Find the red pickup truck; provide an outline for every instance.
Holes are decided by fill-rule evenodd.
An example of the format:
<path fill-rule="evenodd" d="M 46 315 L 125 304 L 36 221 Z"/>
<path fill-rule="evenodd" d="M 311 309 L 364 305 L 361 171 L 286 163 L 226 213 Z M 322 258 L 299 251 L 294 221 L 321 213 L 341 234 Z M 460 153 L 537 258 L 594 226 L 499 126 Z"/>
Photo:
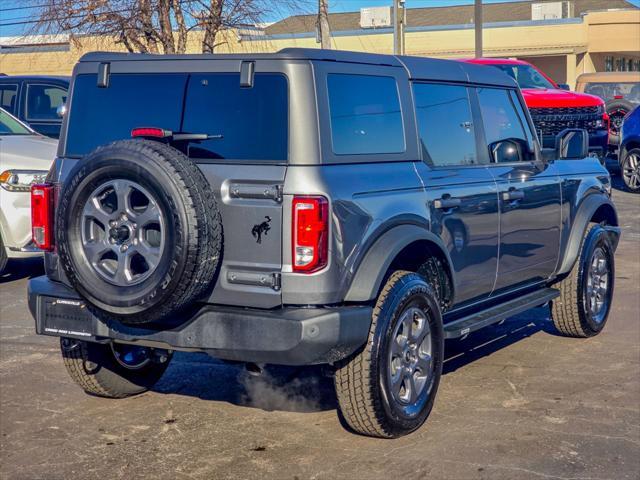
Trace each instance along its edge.
<path fill-rule="evenodd" d="M 509 59 L 482 58 L 478 59 L 466 59 L 465 62 L 489 65 L 500 69 L 516 80 L 519 85 L 526 103 L 529 108 L 533 121 L 540 138 L 543 148 L 554 148 L 556 135 L 566 128 L 585 128 L 589 133 L 589 151 L 599 157 L 603 162 L 607 153 L 608 145 L 609 118 L 605 111 L 605 105 L 602 99 L 593 95 L 571 92 L 559 86 L 545 74 L 532 65 L 524 61 Z"/>

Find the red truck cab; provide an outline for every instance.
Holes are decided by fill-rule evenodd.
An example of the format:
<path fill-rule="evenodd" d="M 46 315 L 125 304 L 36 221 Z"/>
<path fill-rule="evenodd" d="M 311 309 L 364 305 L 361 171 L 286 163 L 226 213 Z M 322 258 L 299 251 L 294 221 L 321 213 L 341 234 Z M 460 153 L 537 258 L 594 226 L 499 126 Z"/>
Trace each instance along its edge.
<path fill-rule="evenodd" d="M 562 88 L 546 75 L 531 64 L 521 60 L 488 58 L 466 59 L 465 62 L 492 66 L 500 69 L 516 80 L 531 114 L 543 148 L 554 148 L 556 135 L 566 128 L 585 128 L 589 133 L 589 151 L 603 160 L 606 155 L 608 147 L 608 139 L 609 119 L 605 111 L 605 105 L 602 99 L 594 95 L 572 92 Z"/>

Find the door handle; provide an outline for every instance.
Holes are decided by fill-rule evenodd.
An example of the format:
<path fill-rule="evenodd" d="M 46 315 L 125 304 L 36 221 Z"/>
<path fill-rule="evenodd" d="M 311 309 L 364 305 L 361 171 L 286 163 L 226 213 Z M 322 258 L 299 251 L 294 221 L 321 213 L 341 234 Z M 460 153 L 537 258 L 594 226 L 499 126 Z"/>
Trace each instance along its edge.
<path fill-rule="evenodd" d="M 524 191 L 521 190 L 511 189 L 510 190 L 502 193 L 502 198 L 504 201 L 508 201 L 512 202 L 517 201 L 524 199 Z"/>
<path fill-rule="evenodd" d="M 433 203 L 434 207 L 437 209 L 447 210 L 457 208 L 461 205 L 461 199 L 459 198 L 444 197 L 440 199 L 436 199 Z"/>

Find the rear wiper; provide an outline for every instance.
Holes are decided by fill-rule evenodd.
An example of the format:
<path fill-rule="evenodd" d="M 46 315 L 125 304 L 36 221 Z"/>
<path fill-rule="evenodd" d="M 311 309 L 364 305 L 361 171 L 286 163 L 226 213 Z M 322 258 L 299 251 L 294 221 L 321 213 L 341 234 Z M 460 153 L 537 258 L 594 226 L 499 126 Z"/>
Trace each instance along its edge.
<path fill-rule="evenodd" d="M 203 141 L 211 139 L 222 139 L 224 135 L 220 134 L 192 133 L 182 132 L 173 132 L 173 131 L 155 127 L 140 127 L 132 129 L 131 134 L 133 138 L 137 137 L 156 138 L 162 139 L 170 142 L 174 141 L 176 142 L 187 141 L 185 142 L 194 141 Z"/>
<path fill-rule="evenodd" d="M 224 135 L 220 134 L 215 134 L 215 135 L 199 133 L 173 133 L 170 140 L 177 141 L 202 141 L 212 139 L 222 139 Z"/>

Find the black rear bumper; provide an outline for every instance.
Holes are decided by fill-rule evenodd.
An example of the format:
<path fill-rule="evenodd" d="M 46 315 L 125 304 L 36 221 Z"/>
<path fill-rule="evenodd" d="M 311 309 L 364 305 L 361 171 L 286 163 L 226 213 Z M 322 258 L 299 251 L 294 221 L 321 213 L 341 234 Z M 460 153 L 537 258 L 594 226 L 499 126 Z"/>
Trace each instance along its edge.
<path fill-rule="evenodd" d="M 75 338 L 87 341 L 100 342 L 114 341 L 182 351 L 202 351 L 226 360 L 292 365 L 331 363 L 347 357 L 366 342 L 371 320 L 372 307 L 367 306 L 352 306 L 317 308 L 300 308 L 288 307 L 272 310 L 259 310 L 203 305 L 178 319 L 169 319 L 161 324 L 145 325 L 131 325 L 112 320 L 106 321 L 93 315 L 76 293 L 64 285 L 42 276 L 29 280 L 28 293 L 30 310 L 35 320 L 37 334 Z"/>

